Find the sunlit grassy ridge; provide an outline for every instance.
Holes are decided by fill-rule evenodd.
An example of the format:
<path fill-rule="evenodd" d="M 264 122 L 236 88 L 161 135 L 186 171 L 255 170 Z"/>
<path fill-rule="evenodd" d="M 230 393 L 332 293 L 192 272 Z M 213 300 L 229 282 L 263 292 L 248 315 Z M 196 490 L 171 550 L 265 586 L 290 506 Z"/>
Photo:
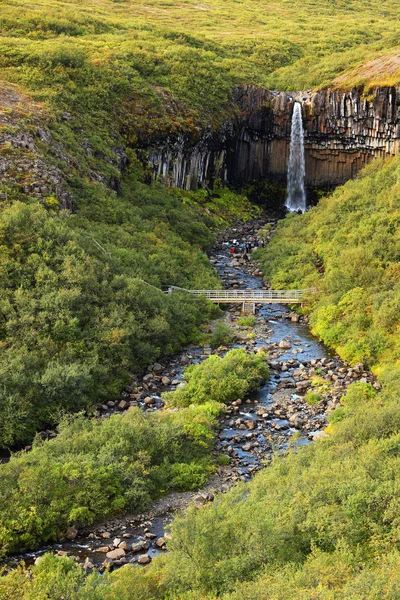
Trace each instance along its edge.
<path fill-rule="evenodd" d="M 219 106 L 233 83 L 257 83 L 272 87 L 297 89 L 329 84 L 335 77 L 367 60 L 375 58 L 382 51 L 398 49 L 400 32 L 399 5 L 394 0 L 377 3 L 364 0 L 333 2 L 329 0 L 312 1 L 276 0 L 269 1 L 213 0 L 206 2 L 191 0 L 179 2 L 157 0 L 147 3 L 142 0 L 94 0 L 86 2 L 3 0 L 1 4 L 0 38 L 2 77 L 25 84 L 51 100 L 61 93 L 59 85 L 68 81 L 68 69 L 92 70 L 100 74 L 104 68 L 112 68 L 114 98 L 136 92 L 142 95 L 153 94 L 155 86 L 163 86 L 190 108 L 209 115 Z M 93 92 L 102 88 L 101 80 L 93 83 Z M 53 76 L 46 86 L 45 73 L 51 70 Z M 398 73 L 393 73 L 391 84 L 399 81 Z M 128 87 L 119 90 L 122 83 Z"/>

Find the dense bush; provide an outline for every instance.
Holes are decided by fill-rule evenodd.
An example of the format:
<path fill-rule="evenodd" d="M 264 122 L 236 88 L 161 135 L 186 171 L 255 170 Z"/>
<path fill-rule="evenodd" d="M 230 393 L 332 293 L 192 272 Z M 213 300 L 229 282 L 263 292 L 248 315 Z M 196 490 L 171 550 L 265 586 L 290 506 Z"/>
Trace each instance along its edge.
<path fill-rule="evenodd" d="M 260 384 L 268 378 L 269 371 L 265 361 L 265 355 L 261 353 L 254 355 L 248 354 L 242 349 L 235 349 L 230 351 L 222 358 L 216 355 L 211 356 L 198 365 L 193 365 L 185 371 L 186 384 L 182 387 L 178 387 L 176 391 L 163 394 L 163 398 L 169 403 L 175 406 L 183 406 L 203 404 L 210 400 L 225 403 L 238 398 L 242 398 L 251 391 L 259 388 Z"/>
<path fill-rule="evenodd" d="M 256 317 L 253 315 L 248 315 L 246 316 L 242 316 L 238 318 L 237 323 L 239 326 L 248 327 L 254 327 L 256 324 Z"/>
<path fill-rule="evenodd" d="M 115 198 L 112 207 L 107 204 L 107 198 L 98 198 L 89 209 L 95 213 L 93 219 L 84 206 L 78 216 L 65 213 L 53 214 L 38 204 L 16 203 L 0 213 L 0 381 L 0 446 L 4 446 L 29 440 L 40 426 L 57 423 L 63 411 L 76 411 L 103 399 L 113 399 L 128 382 L 132 372 L 137 372 L 160 356 L 177 350 L 181 345 L 198 338 L 200 324 L 215 310 L 203 299 L 199 300 L 185 293 L 166 295 L 144 282 L 160 287 L 170 284 L 186 287 L 216 287 L 218 283 L 206 258 L 196 246 L 208 246 L 213 238 L 206 226 L 190 206 L 183 208 L 182 201 L 166 191 L 132 182 L 120 198 Z"/>
<path fill-rule="evenodd" d="M 235 335 L 233 331 L 227 324 L 220 320 L 216 326 L 213 331 L 210 339 L 210 343 L 212 347 L 216 348 L 220 346 L 224 346 L 232 342 L 235 337 Z"/>
<path fill-rule="evenodd" d="M 200 407 L 192 407 L 175 413 L 157 412 L 147 415 L 139 409 L 131 409 L 122 416 L 117 415 L 105 420 L 89 419 L 79 416 L 64 420 L 55 439 L 44 442 L 38 436 L 31 452 L 14 455 L 8 464 L 1 465 L 0 502 L 1 517 L 0 532 L 1 552 L 12 552 L 22 547 L 31 548 L 37 544 L 56 539 L 71 525 L 84 526 L 97 519 L 126 510 L 139 511 L 148 505 L 151 499 L 171 489 L 197 489 L 206 481 L 213 469 L 210 450 L 213 443 L 212 427 L 219 412 L 219 405 L 210 402 Z"/>

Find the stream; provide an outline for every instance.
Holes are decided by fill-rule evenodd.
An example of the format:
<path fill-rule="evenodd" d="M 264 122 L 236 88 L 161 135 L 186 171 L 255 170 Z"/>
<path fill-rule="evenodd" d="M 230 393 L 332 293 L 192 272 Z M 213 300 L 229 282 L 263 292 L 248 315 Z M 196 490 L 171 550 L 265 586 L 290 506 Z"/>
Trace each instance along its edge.
<path fill-rule="evenodd" d="M 168 525 L 172 519 L 174 511 L 181 510 L 191 502 L 201 505 L 213 501 L 216 494 L 225 493 L 238 481 L 247 481 L 270 461 L 275 452 L 284 453 L 288 448 L 306 445 L 319 437 L 324 437 L 328 413 L 338 405 L 347 386 L 355 380 L 375 383 L 371 374 L 364 371 L 363 365 L 349 366 L 333 354 L 312 336 L 306 322 L 284 305 L 256 305 L 256 324 L 254 328 L 239 327 L 237 321 L 241 314 L 242 305 L 228 305 L 223 319 L 238 334 L 238 340 L 227 348 L 212 349 L 207 345 L 202 347 L 190 346 L 164 364 L 154 364 L 143 377 L 135 379 L 123 392 L 119 401 L 97 406 L 99 417 L 107 418 L 111 413 L 122 412 L 131 406 L 139 406 L 148 411 L 159 410 L 163 405 L 161 395 L 163 391 L 177 389 L 187 364 L 198 363 L 213 353 L 221 355 L 233 347 L 243 347 L 250 352 L 267 351 L 271 378 L 260 390 L 230 404 L 220 421 L 220 427 L 216 434 L 214 453 L 216 457 L 224 453 L 230 460 L 228 465 L 219 467 L 217 472 L 203 489 L 196 492 L 173 493 L 155 502 L 145 514 L 112 519 L 77 532 L 72 529 L 68 533 L 70 539 L 63 539 L 58 543 L 45 546 L 34 552 L 16 555 L 7 559 L 7 569 L 14 568 L 22 560 L 31 565 L 46 552 L 71 556 L 89 572 L 95 568 L 102 573 L 108 564 L 112 569 L 127 563 L 148 564 L 156 554 L 166 551 L 168 544 Z M 265 222 L 259 220 L 230 229 L 218 241 L 209 258 L 225 287 L 229 289 L 261 289 L 266 286 L 254 261 L 247 262 L 230 253 L 231 241 L 237 239 L 244 242 L 253 238 Z M 324 393 L 321 401 L 310 406 L 303 397 L 308 390 Z"/>

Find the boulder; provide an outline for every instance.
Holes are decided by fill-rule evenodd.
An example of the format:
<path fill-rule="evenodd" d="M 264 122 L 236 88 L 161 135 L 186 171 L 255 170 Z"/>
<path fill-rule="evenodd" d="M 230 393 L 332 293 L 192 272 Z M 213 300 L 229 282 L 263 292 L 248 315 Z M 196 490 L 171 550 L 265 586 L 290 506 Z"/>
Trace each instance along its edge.
<path fill-rule="evenodd" d="M 279 348 L 284 349 L 290 349 L 292 347 L 290 342 L 288 340 L 282 339 L 279 343 Z"/>
<path fill-rule="evenodd" d="M 145 542 L 143 541 L 141 541 L 134 544 L 132 544 L 131 548 L 133 553 L 142 552 L 146 550 L 147 550 L 147 546 Z"/>
<path fill-rule="evenodd" d="M 295 413 L 288 418 L 290 419 L 288 419 L 291 425 L 298 429 L 301 428 L 304 422 L 302 415 L 299 413 Z"/>
<path fill-rule="evenodd" d="M 138 559 L 138 563 L 142 565 L 145 565 L 150 563 L 152 559 L 151 558 L 148 554 L 142 554 L 144 555 L 140 555 Z"/>
<path fill-rule="evenodd" d="M 206 504 L 208 501 L 208 495 L 206 494 L 199 494 L 193 498 L 194 502 L 197 504 Z"/>
<path fill-rule="evenodd" d="M 129 548 L 126 542 L 124 541 L 123 541 L 119 544 L 118 548 L 121 548 L 125 550 L 125 551 L 129 551 Z"/>
<path fill-rule="evenodd" d="M 107 551 L 106 557 L 112 560 L 116 560 L 120 559 L 125 556 L 125 550 L 121 548 L 117 548 L 113 550 L 108 552 Z"/>
<path fill-rule="evenodd" d="M 319 439 L 323 439 L 331 437 L 328 434 L 323 431 L 318 431 L 313 434 L 312 435 L 314 441 Z"/>
<path fill-rule="evenodd" d="M 296 383 L 296 389 L 300 391 L 303 390 L 307 389 L 309 387 L 310 383 L 308 380 L 303 380 Z"/>
<path fill-rule="evenodd" d="M 70 540 L 74 540 L 77 537 L 78 533 L 78 529 L 77 529 L 74 527 L 68 527 L 67 531 L 65 534 L 66 539 Z"/>
<path fill-rule="evenodd" d="M 90 561 L 88 557 L 87 557 L 84 563 L 83 568 L 86 569 L 90 570 L 94 569 L 94 564 Z"/>
<path fill-rule="evenodd" d="M 113 565 L 113 563 L 112 559 L 108 558 L 107 558 L 103 561 L 102 565 L 103 569 L 104 570 L 108 568 L 112 569 Z"/>

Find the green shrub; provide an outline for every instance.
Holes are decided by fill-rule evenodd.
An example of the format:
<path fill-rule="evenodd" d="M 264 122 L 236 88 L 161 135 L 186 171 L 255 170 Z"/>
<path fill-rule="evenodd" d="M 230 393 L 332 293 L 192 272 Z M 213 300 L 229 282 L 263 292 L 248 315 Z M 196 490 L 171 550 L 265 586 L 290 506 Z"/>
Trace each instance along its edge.
<path fill-rule="evenodd" d="M 242 316 L 237 320 L 237 324 L 240 326 L 249 327 L 254 327 L 256 323 L 256 317 L 253 315 L 250 315 L 246 316 Z"/>
<path fill-rule="evenodd" d="M 185 372 L 186 384 L 173 392 L 162 394 L 167 403 L 176 406 L 185 406 L 201 404 L 211 401 L 223 403 L 242 397 L 251 391 L 257 389 L 263 381 L 267 379 L 269 374 L 268 368 L 265 362 L 265 357 L 262 353 L 255 355 L 248 354 L 242 349 L 233 349 L 222 358 L 218 356 L 211 356 L 200 364 L 189 367 Z"/>
<path fill-rule="evenodd" d="M 205 484 L 212 471 L 209 464 L 205 465 L 194 463 L 176 463 L 171 466 L 170 473 L 171 480 L 170 484 L 170 488 L 178 491 L 193 490 L 198 489 Z"/>
<path fill-rule="evenodd" d="M 219 465 L 224 466 L 228 466 L 226 465 L 230 464 L 230 458 L 228 455 L 224 454 L 220 454 L 218 457 L 217 461 Z"/>
<path fill-rule="evenodd" d="M 400 170 L 400 159 L 396 157 L 385 162 L 377 161 L 372 163 L 354 180 L 336 189 L 334 193 L 322 199 L 319 204 L 300 217 L 291 215 L 279 224 L 267 248 L 260 250 L 262 266 L 266 277 L 273 287 L 300 288 L 316 287 L 318 291 L 303 308 L 309 313 L 313 332 L 328 345 L 336 349 L 345 360 L 353 364 L 361 362 L 370 367 L 397 359 L 399 314 L 396 308 L 400 292 L 398 269 L 399 253 L 398 228 L 400 205 L 397 187 Z"/>
<path fill-rule="evenodd" d="M 311 391 L 308 391 L 305 395 L 305 401 L 306 401 L 308 405 L 312 406 L 317 404 L 321 402 L 322 397 L 319 393 Z"/>
<path fill-rule="evenodd" d="M 359 407 L 366 407 L 370 404 L 372 404 L 376 396 L 376 391 L 371 384 L 368 384 L 360 382 L 355 382 L 348 387 L 345 395 L 341 399 L 341 406 L 337 407 L 329 416 L 329 423 L 333 426 L 341 421 L 358 412 Z"/>
<path fill-rule="evenodd" d="M 203 299 L 197 299 L 183 292 L 167 295 L 147 285 L 143 280 L 157 287 L 173 283 L 184 287 L 214 287 L 217 281 L 205 256 L 195 246 L 197 242 L 207 246 L 214 239 L 203 222 L 193 217 L 192 208 L 183 208 L 182 202 L 165 190 L 155 189 L 150 193 L 146 186 L 133 183 L 125 195 L 113 200 L 113 214 L 100 215 L 107 205 L 106 198 L 97 199 L 97 220 L 86 218 L 84 207 L 79 216 L 48 213 L 41 205 L 16 203 L 0 214 L 1 308 L 0 331 L 0 447 L 29 442 L 40 427 L 57 424 L 62 411 L 79 411 L 94 402 L 115 398 L 129 381 L 132 372 L 138 371 L 164 354 L 176 351 L 181 345 L 198 340 L 201 322 L 216 313 L 215 309 Z"/>
<path fill-rule="evenodd" d="M 231 328 L 223 322 L 219 322 L 213 331 L 211 337 L 210 342 L 211 346 L 215 348 L 221 346 L 227 345 L 233 341 L 235 337 L 235 335 Z"/>
<path fill-rule="evenodd" d="M 139 409 L 131 408 L 126 414 L 111 416 L 108 420 L 88 419 L 82 416 L 64 420 L 60 426 L 58 437 L 44 443 L 38 436 L 31 452 L 13 455 L 9 463 L 0 466 L 0 508 L 2 515 L 0 530 L 0 543 L 3 553 L 15 551 L 20 547 L 31 548 L 37 544 L 55 540 L 72 524 L 80 527 L 124 510 L 141 511 L 156 496 L 169 490 L 198 489 L 213 471 L 211 452 L 214 436 L 212 429 L 219 411 L 219 405 L 205 404 L 172 413 L 157 412 L 147 415 Z"/>

